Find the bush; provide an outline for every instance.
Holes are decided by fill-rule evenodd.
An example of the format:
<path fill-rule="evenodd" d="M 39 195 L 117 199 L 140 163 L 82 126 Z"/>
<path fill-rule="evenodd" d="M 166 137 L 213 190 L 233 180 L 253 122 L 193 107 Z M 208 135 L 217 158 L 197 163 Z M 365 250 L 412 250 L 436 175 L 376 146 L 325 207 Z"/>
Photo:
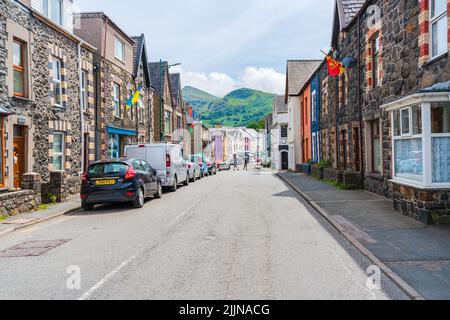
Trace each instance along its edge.
<path fill-rule="evenodd" d="M 324 160 L 320 161 L 317 165 L 318 167 L 323 168 L 328 168 L 332 166 L 330 162 L 327 160 Z"/>

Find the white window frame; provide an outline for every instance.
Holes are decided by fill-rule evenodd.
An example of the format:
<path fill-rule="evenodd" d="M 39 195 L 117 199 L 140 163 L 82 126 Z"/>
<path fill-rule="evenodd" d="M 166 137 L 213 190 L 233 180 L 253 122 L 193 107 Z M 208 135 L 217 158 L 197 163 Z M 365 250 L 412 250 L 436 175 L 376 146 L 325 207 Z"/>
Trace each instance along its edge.
<path fill-rule="evenodd" d="M 113 97 L 112 95 L 113 101 L 113 108 L 114 116 L 120 119 L 121 115 L 120 96 L 120 85 L 117 83 L 113 83 Z"/>
<path fill-rule="evenodd" d="M 88 73 L 84 70 L 82 70 L 81 73 L 81 82 L 80 91 L 81 89 L 80 96 L 80 104 L 83 111 L 87 110 L 88 103 L 87 86 L 87 82 Z"/>
<path fill-rule="evenodd" d="M 53 166 L 55 166 L 55 160 L 57 156 L 60 157 L 61 157 L 61 164 L 62 168 L 59 170 L 54 170 L 57 171 L 64 171 L 65 169 L 65 136 L 64 132 L 54 132 L 53 135 L 53 141 L 55 141 L 55 136 L 61 136 L 61 152 L 56 152 L 54 148 L 53 149 Z"/>
<path fill-rule="evenodd" d="M 115 37 L 115 58 L 123 62 L 125 59 L 125 43 L 117 37 Z M 121 46 L 121 56 L 118 55 L 118 48 L 119 50 L 118 44 L 122 45 Z"/>
<path fill-rule="evenodd" d="M 54 106 L 62 108 L 61 107 L 63 106 L 62 91 L 62 79 L 61 68 L 62 64 L 61 60 L 57 59 L 58 58 L 53 58 L 52 61 L 52 74 L 53 82 L 54 102 Z M 59 91 L 60 103 L 57 103 L 56 99 L 56 95 L 55 84 L 59 84 Z M 60 77 L 55 77 L 54 66 L 55 63 L 59 64 L 57 68 L 58 72 L 58 76 Z"/>
<path fill-rule="evenodd" d="M 317 121 L 316 116 L 316 108 L 317 92 L 318 91 L 314 90 L 311 95 L 311 123 L 313 123 Z"/>
<path fill-rule="evenodd" d="M 63 12 L 64 10 L 63 5 L 64 7 L 63 0 L 44 0 L 43 4 L 44 14 L 46 17 L 55 23 L 61 26 L 64 24 L 64 16 Z M 59 20 L 61 21 L 56 21 L 53 19 L 52 18 L 51 6 L 50 4 L 52 1 L 59 2 Z"/>
<path fill-rule="evenodd" d="M 433 183 L 432 178 L 432 138 L 441 137 L 450 137 L 450 133 L 431 133 L 431 106 L 432 102 L 449 102 L 450 96 L 446 93 L 447 97 L 445 99 L 443 93 L 442 97 L 436 97 L 432 96 L 428 97 L 410 98 L 410 103 L 405 106 L 386 108 L 390 112 L 392 131 L 392 158 L 391 163 L 392 169 L 392 182 L 396 182 L 402 184 L 423 189 L 446 189 L 450 188 L 450 182 L 446 183 Z M 419 139 L 420 137 L 422 140 L 423 181 L 421 182 L 398 177 L 395 176 L 395 140 Z M 410 108 L 410 119 L 409 123 L 410 127 L 410 134 L 408 135 L 394 136 L 394 111 L 399 111 Z M 413 134 L 412 117 L 412 108 L 415 106 L 420 106 L 422 114 L 422 134 Z M 405 102 L 400 103 L 405 105 Z"/>
<path fill-rule="evenodd" d="M 438 23 L 441 19 L 445 19 L 446 20 L 445 25 L 448 27 L 447 6 L 446 6 L 444 11 L 440 13 L 433 17 L 431 7 L 432 9 L 432 4 L 433 0 L 428 0 L 429 2 L 429 52 L 430 60 L 432 60 L 448 52 L 448 32 L 445 33 L 446 41 L 447 46 L 445 51 L 444 48 L 442 52 L 437 52 L 434 56 L 433 53 L 433 25 Z M 447 0 L 446 3 L 447 4 Z"/>
<path fill-rule="evenodd" d="M 145 111 L 145 106 L 144 101 L 142 96 L 139 96 L 138 105 L 138 120 L 140 123 L 144 123 L 144 118 L 145 114 L 144 109 Z"/>

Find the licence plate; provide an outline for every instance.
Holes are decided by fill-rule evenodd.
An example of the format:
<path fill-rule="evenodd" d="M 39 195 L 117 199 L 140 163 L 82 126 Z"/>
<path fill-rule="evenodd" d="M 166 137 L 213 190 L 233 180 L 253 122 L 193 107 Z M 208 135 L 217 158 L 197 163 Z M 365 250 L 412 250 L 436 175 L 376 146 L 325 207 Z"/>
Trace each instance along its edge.
<path fill-rule="evenodd" d="M 97 180 L 96 182 L 95 180 L 95 185 L 98 186 L 114 185 L 116 184 L 116 180 Z"/>

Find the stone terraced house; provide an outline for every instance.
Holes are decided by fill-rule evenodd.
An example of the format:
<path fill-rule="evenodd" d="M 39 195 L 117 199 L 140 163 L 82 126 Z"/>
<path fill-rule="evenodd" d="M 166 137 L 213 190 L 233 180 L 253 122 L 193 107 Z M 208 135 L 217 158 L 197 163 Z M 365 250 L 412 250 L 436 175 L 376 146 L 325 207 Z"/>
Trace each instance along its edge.
<path fill-rule="evenodd" d="M 320 160 L 328 160 L 333 167 L 324 170 L 325 179 L 338 181 L 351 188 L 363 187 L 368 190 L 393 199 L 397 211 L 427 223 L 450 213 L 450 67 L 449 59 L 450 41 L 450 0 L 336 0 L 332 37 L 332 54 L 346 65 L 346 73 L 336 77 L 329 77 L 325 60 L 310 80 L 318 76 L 320 96 Z"/>
<path fill-rule="evenodd" d="M 73 32 L 72 0 L 0 0 L 0 215 L 13 215 L 35 208 L 43 201 L 47 201 L 55 195 L 57 201 L 62 201 L 69 195 L 78 193 L 80 184 L 80 176 L 88 162 L 94 159 L 94 132 L 95 120 L 93 80 L 93 54 L 95 47 L 75 36 Z"/>
<path fill-rule="evenodd" d="M 172 142 L 173 134 L 176 124 L 174 120 L 176 116 L 176 108 L 173 100 L 174 98 L 172 91 L 169 71 L 170 67 L 167 61 L 163 61 L 159 62 L 151 62 L 148 64 L 150 72 L 152 87 L 155 93 L 155 97 L 153 101 L 154 123 L 154 136 L 155 141 L 164 142 Z"/>
<path fill-rule="evenodd" d="M 144 36 L 134 37 L 128 36 L 118 25 L 102 12 L 90 12 L 77 15 L 75 20 L 80 27 L 74 31 L 79 37 L 93 44 L 97 49 L 94 54 L 95 89 L 96 103 L 96 126 L 95 130 L 96 142 L 96 159 L 118 158 L 124 156 L 124 149 L 127 144 L 151 142 L 153 138 L 152 117 L 153 93 L 149 71 L 147 65 L 147 53 Z M 141 94 L 138 102 L 130 108 L 126 108 L 127 101 L 141 86 Z"/>
<path fill-rule="evenodd" d="M 187 113 L 184 102 L 182 92 L 181 76 L 179 73 L 169 74 L 170 80 L 170 87 L 172 95 L 172 100 L 174 104 L 174 110 L 173 119 L 175 134 L 174 132 L 173 142 L 177 142 L 182 143 L 191 139 L 184 139 L 185 134 L 187 129 L 187 121 L 186 117 Z M 185 145 L 187 151 L 190 149 L 189 146 Z"/>

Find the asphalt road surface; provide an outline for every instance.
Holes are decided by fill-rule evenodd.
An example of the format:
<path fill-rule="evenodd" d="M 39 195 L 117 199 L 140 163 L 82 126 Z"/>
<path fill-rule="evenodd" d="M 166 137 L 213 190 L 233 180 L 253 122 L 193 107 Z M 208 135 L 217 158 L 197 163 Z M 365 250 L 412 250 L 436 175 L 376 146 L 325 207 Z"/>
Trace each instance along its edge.
<path fill-rule="evenodd" d="M 343 237 L 271 172 L 251 170 L 247 172 L 223 172 L 180 189 L 175 193 L 166 193 L 161 200 L 148 200 L 143 209 L 134 209 L 127 205 L 104 205 L 89 213 L 77 212 L 0 237 L 0 252 L 10 249 L 0 257 L 0 299 L 248 299 L 407 299 L 403 292 L 385 277 L 381 276 L 381 288 L 369 287 L 367 269 L 372 264 L 347 242 Z"/>

